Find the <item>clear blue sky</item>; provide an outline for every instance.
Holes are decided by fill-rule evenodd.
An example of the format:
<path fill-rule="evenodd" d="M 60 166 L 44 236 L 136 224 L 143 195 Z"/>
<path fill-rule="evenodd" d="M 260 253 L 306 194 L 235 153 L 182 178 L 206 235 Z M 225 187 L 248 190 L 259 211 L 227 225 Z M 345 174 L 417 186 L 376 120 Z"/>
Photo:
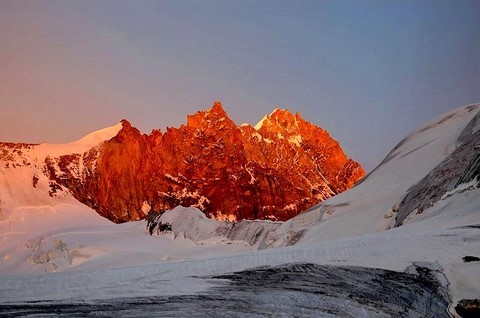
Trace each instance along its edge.
<path fill-rule="evenodd" d="M 211 107 L 214 100 L 221 100 L 232 119 L 238 124 L 246 122 L 254 124 L 277 106 L 301 113 L 304 118 L 328 130 L 348 154 L 370 171 L 400 139 L 424 122 L 453 108 L 480 101 L 480 1 L 453 0 L 373 1 L 256 1 L 181 1 L 86 1 L 0 0 L 0 141 L 65 142 L 77 139 L 91 131 L 115 124 L 125 117 L 145 134 L 154 128 L 176 127 L 186 122 L 186 115 Z"/>

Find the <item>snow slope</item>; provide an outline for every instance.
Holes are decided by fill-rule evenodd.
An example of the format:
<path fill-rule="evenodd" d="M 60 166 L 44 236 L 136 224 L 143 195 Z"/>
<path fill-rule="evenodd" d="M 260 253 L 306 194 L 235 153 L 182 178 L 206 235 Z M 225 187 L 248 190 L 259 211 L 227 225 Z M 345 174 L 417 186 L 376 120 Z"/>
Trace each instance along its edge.
<path fill-rule="evenodd" d="M 351 237 L 372 232 L 383 231 L 393 226 L 394 222 L 392 207 L 398 204 L 408 189 L 426 175 L 455 150 L 458 138 L 465 127 L 475 116 L 480 110 L 480 105 L 472 105 L 457 109 L 434 120 L 410 134 L 393 149 L 376 169 L 368 175 L 355 187 L 346 192 L 336 196 L 311 208 L 302 214 L 286 222 L 278 232 L 279 236 L 271 235 L 270 246 L 282 246 L 283 242 L 272 242 L 276 240 L 281 240 L 286 231 L 298 232 L 308 228 L 302 241 L 306 243 L 324 241 L 344 237 Z"/>
<path fill-rule="evenodd" d="M 453 305 L 461 299 L 479 298 L 480 292 L 480 267 L 478 262 L 465 262 L 461 259 L 468 255 L 480 257 L 480 190 L 473 181 L 472 187 L 458 187 L 420 214 L 414 215 L 403 225 L 394 228 L 396 208 L 409 189 L 456 150 L 459 135 L 480 111 L 480 105 L 471 105 L 453 111 L 427 124 L 405 138 L 385 159 L 380 165 L 357 186 L 316 206 L 288 221 L 271 228 L 257 240 L 251 240 L 265 223 L 250 222 L 234 235 L 230 237 L 221 222 L 204 218 L 194 209 L 177 208 L 163 215 L 161 219 L 172 223 L 173 232 L 151 236 L 147 234 L 145 221 L 117 225 L 110 223 L 68 196 L 60 202 L 52 202 L 41 207 L 28 205 L 28 199 L 14 201 L 17 205 L 3 206 L 0 235 L 0 305 L 25 301 L 56 300 L 84 302 L 125 297 L 184 295 L 204 292 L 213 285 L 211 281 L 201 278 L 264 266 L 274 266 L 289 263 L 308 263 L 345 266 L 349 265 L 403 271 L 414 263 L 420 263 L 439 272 Z"/>
<path fill-rule="evenodd" d="M 50 187 L 50 181 L 42 170 L 47 158 L 59 157 L 63 155 L 77 154 L 81 155 L 93 148 L 98 146 L 102 142 L 111 139 L 119 132 L 122 127 L 121 123 L 89 134 L 75 142 L 64 144 L 52 144 L 44 143 L 36 145 L 26 145 L 19 149 L 12 148 L 9 152 L 6 148 L 4 153 L 0 156 L 3 162 L 0 166 L 0 196 L 0 221 L 7 213 L 19 207 L 38 206 L 47 205 L 45 206 L 55 205 L 61 203 L 68 194 L 66 192 L 53 196 L 49 195 Z M 77 173 L 80 174 L 83 166 L 83 157 L 79 156 L 80 163 Z M 32 175 L 38 178 L 35 186 L 32 190 Z"/>
<path fill-rule="evenodd" d="M 39 155 L 42 154 L 53 156 L 59 156 L 64 154 L 79 153 L 83 153 L 87 151 L 96 146 L 102 142 L 110 139 L 116 136 L 122 128 L 122 124 L 121 122 L 117 124 L 91 133 L 87 135 L 76 141 L 70 143 L 64 144 L 51 144 L 45 143 L 41 144 L 36 151 Z"/>

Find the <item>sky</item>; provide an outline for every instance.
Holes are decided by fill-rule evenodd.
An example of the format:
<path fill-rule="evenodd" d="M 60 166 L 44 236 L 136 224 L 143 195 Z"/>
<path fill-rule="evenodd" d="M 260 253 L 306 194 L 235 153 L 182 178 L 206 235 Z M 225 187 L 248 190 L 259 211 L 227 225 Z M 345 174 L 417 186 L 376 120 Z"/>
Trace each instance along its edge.
<path fill-rule="evenodd" d="M 274 0 L 132 1 L 86 0 L 82 1 L 0 0 L 0 141 L 62 143 L 76 140 L 93 131 L 116 124 L 124 117 L 145 134 L 156 128 L 176 127 L 186 123 L 186 116 L 211 107 L 215 100 L 220 100 L 229 115 L 238 125 L 246 123 L 254 124 L 277 107 L 299 113 L 307 120 L 325 129 L 339 142 L 348 156 L 361 163 L 367 171 L 372 170 L 399 141 L 418 126 L 449 110 L 480 101 L 480 0 L 412 0 L 392 1 L 386 0 L 286 1 Z"/>

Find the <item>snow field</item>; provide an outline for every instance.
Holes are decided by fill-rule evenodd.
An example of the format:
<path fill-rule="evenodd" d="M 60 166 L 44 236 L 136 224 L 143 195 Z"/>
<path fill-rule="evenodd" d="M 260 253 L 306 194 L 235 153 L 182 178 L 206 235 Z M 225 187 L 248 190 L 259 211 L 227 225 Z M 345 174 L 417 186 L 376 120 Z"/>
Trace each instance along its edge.
<path fill-rule="evenodd" d="M 435 120 L 410 135 L 359 185 L 348 191 L 326 201 L 269 231 L 258 242 L 251 239 L 265 222 L 250 222 L 231 239 L 221 229 L 224 223 L 203 217 L 194 209 L 177 208 L 164 214 L 163 220 L 174 224 L 174 231 L 156 236 L 147 235 L 144 221 L 118 225 L 109 222 L 68 196 L 53 199 L 42 196 L 36 197 L 21 188 L 29 181 L 19 169 L 17 183 L 8 181 L 12 178 L 0 169 L 0 181 L 9 185 L 0 189 L 0 303 L 73 299 L 85 302 L 96 300 L 135 296 L 189 295 L 207 290 L 213 284 L 205 277 L 239 271 L 262 266 L 274 266 L 289 263 L 312 263 L 326 265 L 359 266 L 402 271 L 416 262 L 424 262 L 443 271 L 453 305 L 460 299 L 478 298 L 480 294 L 480 268 L 478 262 L 465 263 L 462 258 L 468 255 L 480 256 L 480 189 L 474 187 L 463 192 L 450 193 L 421 214 L 413 215 L 406 224 L 392 229 L 395 213 L 392 209 L 412 185 L 422 178 L 455 149 L 457 139 L 464 128 L 480 109 L 479 105 L 458 109 Z"/>

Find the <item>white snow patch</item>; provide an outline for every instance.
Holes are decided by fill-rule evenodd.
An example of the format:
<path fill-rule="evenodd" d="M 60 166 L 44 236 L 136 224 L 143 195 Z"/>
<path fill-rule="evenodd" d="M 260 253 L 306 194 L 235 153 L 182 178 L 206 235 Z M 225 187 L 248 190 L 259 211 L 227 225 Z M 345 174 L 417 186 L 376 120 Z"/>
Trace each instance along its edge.
<path fill-rule="evenodd" d="M 246 166 L 245 165 L 245 169 L 249 174 L 251 178 L 249 182 L 251 184 L 256 184 L 254 183 L 258 181 L 257 180 L 254 176 L 254 171 L 250 168 Z"/>
<path fill-rule="evenodd" d="M 254 127 L 255 130 L 257 130 L 261 129 L 265 121 L 269 121 L 269 115 L 265 115 Z"/>
<path fill-rule="evenodd" d="M 142 205 L 141 210 L 145 215 L 149 212 L 150 212 L 152 207 L 151 206 L 149 203 L 150 202 L 144 201 Z"/>
<path fill-rule="evenodd" d="M 263 139 L 263 137 L 257 132 L 253 133 L 252 134 L 252 138 L 257 138 L 258 141 L 262 141 Z"/>
<path fill-rule="evenodd" d="M 476 179 L 474 179 L 469 182 L 461 184 L 455 188 L 449 191 L 448 191 L 443 195 L 442 196 L 441 200 L 444 200 L 449 197 L 457 193 L 462 193 L 462 192 L 474 190 L 476 188 L 477 188 L 480 181 Z"/>
<path fill-rule="evenodd" d="M 296 209 L 296 205 L 292 203 L 292 204 L 287 205 L 283 207 L 283 210 L 294 210 Z"/>
<path fill-rule="evenodd" d="M 179 181 L 178 177 L 175 177 L 167 173 L 167 174 L 164 175 L 166 178 L 176 183 L 179 183 Z"/>
<path fill-rule="evenodd" d="M 233 222 L 237 221 L 237 219 L 235 215 L 231 214 L 224 214 L 220 211 L 216 211 L 218 212 L 213 216 L 215 220 L 220 221 L 224 221 Z"/>
<path fill-rule="evenodd" d="M 290 135 L 288 139 L 289 143 L 295 144 L 298 147 L 300 147 L 302 142 L 302 136 L 300 135 L 292 135 L 291 137 Z"/>
<path fill-rule="evenodd" d="M 79 140 L 71 143 L 63 144 L 52 144 L 44 143 L 35 148 L 36 155 L 45 157 L 48 155 L 56 157 L 61 155 L 77 153 L 81 154 L 87 151 L 103 142 L 115 137 L 122 128 L 122 123 L 96 131 L 89 134 Z"/>

